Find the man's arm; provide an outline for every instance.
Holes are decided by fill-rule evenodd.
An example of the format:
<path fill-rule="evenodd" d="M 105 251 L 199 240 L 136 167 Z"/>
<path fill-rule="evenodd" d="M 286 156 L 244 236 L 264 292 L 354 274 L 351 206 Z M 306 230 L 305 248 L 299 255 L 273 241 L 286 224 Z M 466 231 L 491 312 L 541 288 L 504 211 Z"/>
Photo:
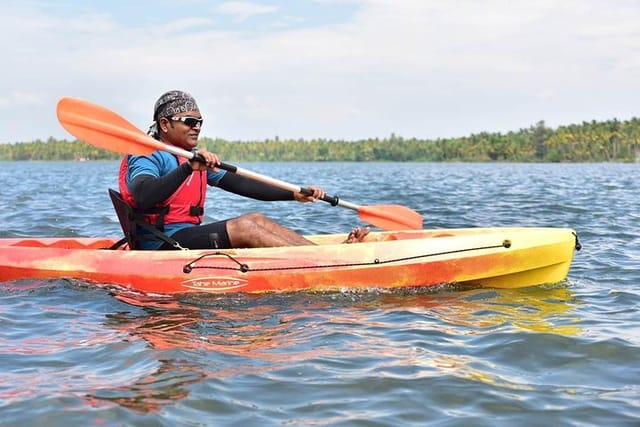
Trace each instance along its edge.
<path fill-rule="evenodd" d="M 149 209 L 164 201 L 172 195 L 192 172 L 191 166 L 186 162 L 166 175 L 161 177 L 156 177 L 146 174 L 142 174 L 135 177 L 131 183 L 130 188 L 131 193 L 137 205 L 141 209 Z"/>
<path fill-rule="evenodd" d="M 233 193 L 258 200 L 267 201 L 294 200 L 294 194 L 290 191 L 281 189 L 243 176 L 232 173 L 226 173 L 220 180 L 217 185 L 220 188 Z"/>

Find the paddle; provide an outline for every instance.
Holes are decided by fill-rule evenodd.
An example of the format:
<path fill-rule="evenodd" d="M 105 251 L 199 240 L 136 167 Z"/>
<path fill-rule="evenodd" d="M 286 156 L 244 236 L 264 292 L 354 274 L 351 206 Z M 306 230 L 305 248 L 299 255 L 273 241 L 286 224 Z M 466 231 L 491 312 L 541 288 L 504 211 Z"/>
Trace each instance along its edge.
<path fill-rule="evenodd" d="M 125 154 L 147 155 L 159 150 L 164 151 L 189 159 L 194 159 L 197 154 L 172 145 L 166 144 L 151 137 L 114 112 L 95 104 L 80 99 L 65 97 L 58 102 L 57 109 L 58 120 L 65 129 L 76 138 L 100 148 Z M 398 205 L 386 205 L 360 206 L 341 200 L 337 197 L 327 195 L 321 199 L 333 206 L 339 206 L 357 211 L 361 220 L 385 230 L 412 229 L 422 229 L 422 216 L 417 212 L 406 207 Z M 310 189 L 301 187 L 225 163 L 222 163 L 216 167 L 283 189 L 304 194 L 312 194 Z"/>

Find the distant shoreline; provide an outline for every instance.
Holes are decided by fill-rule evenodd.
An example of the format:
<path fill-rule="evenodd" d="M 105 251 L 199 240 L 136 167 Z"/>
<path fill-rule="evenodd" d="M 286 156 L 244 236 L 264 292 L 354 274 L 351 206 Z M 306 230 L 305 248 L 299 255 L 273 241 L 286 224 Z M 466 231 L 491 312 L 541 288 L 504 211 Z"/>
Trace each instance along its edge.
<path fill-rule="evenodd" d="M 541 121 L 529 128 L 507 133 L 480 133 L 464 137 L 429 140 L 406 138 L 393 134 L 385 138 L 371 138 L 354 141 L 317 139 L 281 139 L 277 137 L 261 141 L 231 141 L 218 138 L 202 138 L 199 144 L 201 148 L 215 152 L 228 161 L 269 162 L 281 161 L 338 162 L 499 162 L 536 163 L 595 163 L 599 162 L 630 163 L 640 162 L 640 119 L 633 118 L 625 121 L 612 120 L 549 128 Z M 84 161 L 121 159 L 121 154 L 100 149 L 80 141 L 57 140 L 51 137 L 46 141 L 40 141 L 0 144 L 0 160 L 6 161 L 19 160 Z"/>

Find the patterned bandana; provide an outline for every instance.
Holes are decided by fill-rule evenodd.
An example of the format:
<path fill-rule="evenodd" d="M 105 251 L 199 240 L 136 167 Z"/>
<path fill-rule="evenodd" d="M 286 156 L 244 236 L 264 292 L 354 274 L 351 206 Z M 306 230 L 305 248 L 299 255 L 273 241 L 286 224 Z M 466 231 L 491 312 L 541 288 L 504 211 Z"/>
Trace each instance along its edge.
<path fill-rule="evenodd" d="M 155 105 L 153 118 L 154 122 L 149 129 L 148 134 L 157 139 L 159 138 L 157 123 L 160 118 L 169 117 L 181 112 L 200 111 L 195 100 L 189 93 L 177 90 L 173 90 L 165 93 L 158 99 Z"/>
<path fill-rule="evenodd" d="M 164 93 L 156 102 L 154 109 L 154 121 L 159 119 L 159 118 L 172 116 L 178 113 L 190 111 L 199 111 L 199 109 L 194 98 L 188 93 L 176 90 L 175 90 Z"/>

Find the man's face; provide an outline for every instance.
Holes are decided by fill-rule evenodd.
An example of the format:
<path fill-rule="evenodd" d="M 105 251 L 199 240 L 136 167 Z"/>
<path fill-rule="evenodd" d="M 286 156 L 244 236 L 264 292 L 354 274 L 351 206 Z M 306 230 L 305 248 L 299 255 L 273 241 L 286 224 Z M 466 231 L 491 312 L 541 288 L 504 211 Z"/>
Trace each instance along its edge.
<path fill-rule="evenodd" d="M 180 113 L 173 116 L 161 119 L 160 123 L 161 129 L 164 134 L 163 139 L 173 145 L 189 150 L 197 146 L 199 134 L 201 130 L 202 121 L 202 117 L 199 111 L 191 111 Z"/>

